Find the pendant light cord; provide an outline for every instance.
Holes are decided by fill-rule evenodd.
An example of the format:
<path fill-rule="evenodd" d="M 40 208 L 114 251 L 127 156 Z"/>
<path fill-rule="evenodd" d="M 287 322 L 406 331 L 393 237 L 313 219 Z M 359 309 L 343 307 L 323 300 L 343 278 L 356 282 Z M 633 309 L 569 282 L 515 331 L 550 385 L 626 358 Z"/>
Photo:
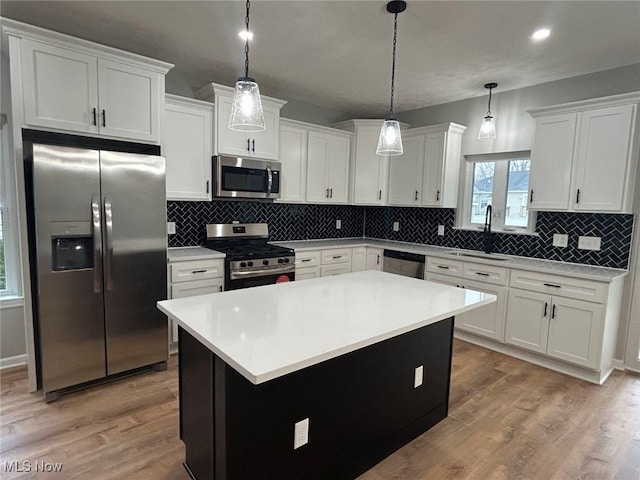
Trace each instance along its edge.
<path fill-rule="evenodd" d="M 492 115 L 491 114 L 490 106 L 491 102 L 492 88 L 489 88 L 489 92 L 488 109 L 488 115 Z"/>
<path fill-rule="evenodd" d="M 389 117 L 392 118 L 393 116 L 394 88 L 395 86 L 395 69 L 396 55 L 397 33 L 397 19 L 398 15 L 396 12 L 394 15 L 394 32 L 393 43 L 392 66 L 391 92 Z"/>
<path fill-rule="evenodd" d="M 246 33 L 247 33 L 245 45 L 245 78 L 249 77 L 248 73 L 249 71 L 249 20 L 250 0 L 246 0 L 246 18 L 245 16 Z"/>

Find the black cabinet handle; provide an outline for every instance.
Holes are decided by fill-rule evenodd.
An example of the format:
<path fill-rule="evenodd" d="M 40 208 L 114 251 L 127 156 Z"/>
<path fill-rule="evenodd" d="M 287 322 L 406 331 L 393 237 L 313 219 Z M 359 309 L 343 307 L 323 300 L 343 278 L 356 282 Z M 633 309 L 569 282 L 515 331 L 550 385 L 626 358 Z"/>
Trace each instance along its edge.
<path fill-rule="evenodd" d="M 543 317 L 546 317 L 548 313 L 548 304 L 549 303 L 545 302 L 544 309 Z"/>
<path fill-rule="evenodd" d="M 534 202 L 533 201 L 534 194 L 534 190 L 532 189 L 531 188 L 530 195 L 530 203 Z"/>
<path fill-rule="evenodd" d="M 325 197 L 328 198 L 329 198 L 329 188 L 326 189 L 326 193 Z"/>
<path fill-rule="evenodd" d="M 576 202 L 577 205 L 580 201 L 580 189 L 577 189 Z"/>
<path fill-rule="evenodd" d="M 417 189 L 415 192 L 415 195 L 414 200 L 417 201 L 418 199 L 418 195 L 419 193 Z"/>
<path fill-rule="evenodd" d="M 192 272 L 193 274 L 200 273 L 204 273 L 208 270 L 204 269 L 200 269 L 202 270 L 193 270 Z"/>
<path fill-rule="evenodd" d="M 247 139 L 247 150 L 249 153 L 250 149 L 250 139 Z"/>
<path fill-rule="evenodd" d="M 222 292 L 223 291 L 223 287 L 221 284 L 219 287 L 219 291 Z"/>
<path fill-rule="evenodd" d="M 255 152 L 255 139 L 253 139 L 252 142 L 252 152 L 256 153 Z"/>
<path fill-rule="evenodd" d="M 554 319 L 556 315 L 556 305 L 554 304 L 552 308 L 552 313 L 551 318 Z"/>
<path fill-rule="evenodd" d="M 308 259 L 301 259 L 301 262 L 309 262 L 313 260 L 310 258 L 306 258 Z"/>
<path fill-rule="evenodd" d="M 102 126 L 105 127 L 106 127 L 106 113 L 105 109 L 102 109 Z"/>
<path fill-rule="evenodd" d="M 206 193 L 208 194 L 210 191 L 210 183 L 208 179 L 206 182 Z"/>
<path fill-rule="evenodd" d="M 382 191 L 380 190 L 379 189 L 378 195 L 378 199 L 381 200 L 382 195 Z"/>
<path fill-rule="evenodd" d="M 437 203 L 440 199 L 440 190 L 437 190 L 436 199 Z"/>
<path fill-rule="evenodd" d="M 333 190 L 331 187 L 329 190 L 330 194 L 330 198 L 333 198 Z"/>
<path fill-rule="evenodd" d="M 449 266 L 437 265 L 437 268 L 442 269 L 447 269 L 447 271 L 450 267 Z"/>
<path fill-rule="evenodd" d="M 379 265 L 380 263 L 380 256 L 378 253 L 377 258 L 377 260 L 376 264 Z"/>
<path fill-rule="evenodd" d="M 333 259 L 338 259 L 342 258 L 342 255 L 337 255 L 333 256 Z"/>
<path fill-rule="evenodd" d="M 548 283 L 543 283 L 544 286 L 555 288 L 561 288 L 561 285 L 557 285 Z"/>
<path fill-rule="evenodd" d="M 487 277 L 491 275 L 490 274 L 482 272 L 474 272 L 478 275 Z"/>
<path fill-rule="evenodd" d="M 93 121 L 93 125 L 96 125 L 97 127 L 97 110 L 98 109 L 94 108 L 92 110 Z"/>

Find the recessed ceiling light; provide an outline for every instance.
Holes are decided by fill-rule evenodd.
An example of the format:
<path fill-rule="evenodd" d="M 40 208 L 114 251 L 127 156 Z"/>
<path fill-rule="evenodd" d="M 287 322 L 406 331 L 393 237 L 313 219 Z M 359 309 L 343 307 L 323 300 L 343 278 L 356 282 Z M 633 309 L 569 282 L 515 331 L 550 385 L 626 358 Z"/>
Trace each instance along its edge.
<path fill-rule="evenodd" d="M 238 33 L 241 39 L 245 41 L 248 40 L 252 40 L 253 38 L 253 33 L 247 30 L 244 30 Z"/>
<path fill-rule="evenodd" d="M 543 40 L 550 36 L 550 29 L 546 28 L 544 28 L 536 31 L 532 34 L 531 38 L 534 40 Z"/>

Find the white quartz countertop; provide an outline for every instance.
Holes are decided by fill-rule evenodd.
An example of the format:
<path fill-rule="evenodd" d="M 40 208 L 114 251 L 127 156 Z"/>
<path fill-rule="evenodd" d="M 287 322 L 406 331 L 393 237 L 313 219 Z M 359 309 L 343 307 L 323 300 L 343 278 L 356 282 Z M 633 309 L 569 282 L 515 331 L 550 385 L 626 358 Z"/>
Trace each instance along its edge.
<path fill-rule="evenodd" d="M 304 281 L 270 285 L 158 302 L 158 308 L 254 384 L 259 384 L 416 329 L 495 301 L 494 295 L 439 284 L 378 271 L 366 271 Z"/>
<path fill-rule="evenodd" d="M 467 262 L 486 264 L 505 267 L 512 269 L 519 269 L 605 282 L 611 282 L 628 274 L 627 270 L 531 258 L 496 254 L 486 254 L 482 252 L 435 246 L 360 237 L 362 238 L 329 239 L 325 240 L 304 240 L 272 243 L 290 248 L 299 251 L 305 251 L 364 246 L 391 249 L 420 254 L 427 256 L 446 258 Z M 461 253 L 474 255 L 470 256 L 460 255 Z"/>
<path fill-rule="evenodd" d="M 181 261 L 204 260 L 213 259 L 220 259 L 225 258 L 225 254 L 214 250 L 199 246 L 191 246 L 187 247 L 172 247 L 168 248 L 168 262 Z"/>

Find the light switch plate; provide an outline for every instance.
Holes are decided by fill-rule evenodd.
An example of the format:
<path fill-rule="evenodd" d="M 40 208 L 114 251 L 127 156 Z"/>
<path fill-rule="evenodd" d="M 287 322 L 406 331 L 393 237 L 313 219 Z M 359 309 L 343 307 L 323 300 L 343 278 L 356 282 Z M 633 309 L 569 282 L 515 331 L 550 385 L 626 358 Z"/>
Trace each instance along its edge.
<path fill-rule="evenodd" d="M 438 225 L 437 235 L 438 234 L 440 236 L 444 236 L 445 232 L 445 226 L 443 225 Z"/>
<path fill-rule="evenodd" d="M 553 246 L 558 247 L 567 247 L 568 245 L 568 235 L 566 234 L 553 234 Z"/>
<path fill-rule="evenodd" d="M 393 222 L 393 231 L 397 232 L 398 230 L 399 232 L 399 222 L 395 221 L 397 222 Z"/>
<path fill-rule="evenodd" d="M 167 222 L 167 234 L 171 235 L 172 234 L 176 234 L 176 223 L 174 222 Z"/>
<path fill-rule="evenodd" d="M 579 236 L 578 243 L 578 249 L 589 250 L 599 251 L 601 248 L 601 237 L 589 236 Z"/>

